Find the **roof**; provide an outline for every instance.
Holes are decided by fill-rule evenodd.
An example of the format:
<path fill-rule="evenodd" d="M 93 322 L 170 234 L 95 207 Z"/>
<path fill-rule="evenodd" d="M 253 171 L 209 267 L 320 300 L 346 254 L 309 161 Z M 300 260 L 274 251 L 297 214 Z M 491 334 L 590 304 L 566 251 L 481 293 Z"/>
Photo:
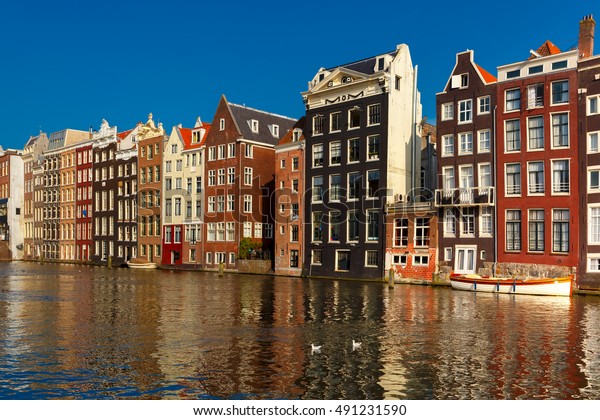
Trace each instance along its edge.
<path fill-rule="evenodd" d="M 475 64 L 478 70 L 486 83 L 493 83 L 497 81 L 496 77 L 491 74 L 484 69 L 480 66 L 476 64 Z"/>
<path fill-rule="evenodd" d="M 349 69 L 365 74 L 370 75 L 375 73 L 376 63 L 377 58 L 383 55 L 392 55 L 394 58 L 397 53 L 397 50 L 367 58 L 361 60 L 327 69 L 328 71 L 332 71 L 340 67 Z"/>
<path fill-rule="evenodd" d="M 293 133 L 295 129 L 305 130 L 305 116 L 302 116 L 294 125 L 281 139 L 278 144 L 278 145 L 282 145 L 290 143 L 294 142 L 293 141 Z M 304 134 L 301 134 L 299 141 L 305 140 Z"/>
<path fill-rule="evenodd" d="M 121 140 L 126 138 L 134 129 L 132 129 L 118 133 L 117 134 L 118 138 L 121 139 Z"/>
<path fill-rule="evenodd" d="M 549 40 L 547 40 L 535 51 L 538 55 L 543 57 L 561 53 L 561 50 Z M 531 54 L 529 58 L 530 59 L 537 58 L 535 54 Z"/>
<path fill-rule="evenodd" d="M 275 146 L 279 141 L 282 133 L 287 133 L 297 121 L 291 118 L 255 109 L 240 105 L 228 103 L 231 114 L 236 123 L 241 135 L 245 139 L 268 144 Z M 252 120 L 258 121 L 258 131 L 253 131 L 251 125 Z M 274 136 L 272 129 L 276 124 L 279 128 L 278 135 Z"/>

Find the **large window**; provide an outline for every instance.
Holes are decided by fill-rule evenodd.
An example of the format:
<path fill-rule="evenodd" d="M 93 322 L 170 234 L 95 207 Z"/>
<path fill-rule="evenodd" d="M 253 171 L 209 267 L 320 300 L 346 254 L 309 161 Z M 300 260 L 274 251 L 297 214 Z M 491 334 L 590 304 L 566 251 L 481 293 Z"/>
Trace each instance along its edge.
<path fill-rule="evenodd" d="M 348 212 L 347 230 L 348 242 L 359 241 L 359 234 L 360 224 L 357 215 L 357 211 L 352 210 Z"/>
<path fill-rule="evenodd" d="M 312 195 L 312 201 L 314 202 L 318 202 L 322 201 L 323 197 L 323 176 L 315 176 L 314 178 L 313 176 Z"/>
<path fill-rule="evenodd" d="M 467 132 L 469 133 L 460 133 L 459 136 L 459 154 L 472 154 L 473 152 L 473 136 L 471 132 Z"/>
<path fill-rule="evenodd" d="M 336 252 L 336 271 L 349 271 L 350 269 L 350 251 L 343 250 L 339 250 L 337 251 Z"/>
<path fill-rule="evenodd" d="M 568 113 L 560 113 L 558 114 L 552 114 L 552 133 L 553 147 L 569 147 L 569 132 Z"/>
<path fill-rule="evenodd" d="M 356 172 L 348 173 L 348 199 L 355 199 L 359 198 L 361 187 L 361 178 L 360 173 Z"/>
<path fill-rule="evenodd" d="M 569 174 L 569 160 L 556 160 L 552 162 L 552 189 L 553 193 L 569 193 L 570 189 Z"/>
<path fill-rule="evenodd" d="M 600 152 L 599 141 L 600 132 L 590 132 L 592 133 L 588 133 L 587 140 L 587 149 L 588 153 L 596 153 Z"/>
<path fill-rule="evenodd" d="M 506 107 L 506 111 L 512 111 L 519 110 L 520 108 L 520 97 L 521 97 L 519 89 L 510 89 L 512 90 L 507 90 L 505 93 Z"/>
<path fill-rule="evenodd" d="M 335 141 L 330 143 L 330 165 L 337 165 L 341 164 L 341 142 L 339 141 Z"/>
<path fill-rule="evenodd" d="M 442 113 L 442 121 L 451 120 L 454 118 L 454 104 L 452 103 L 446 103 L 441 106 L 442 110 L 441 115 Z"/>
<path fill-rule="evenodd" d="M 516 195 L 521 194 L 521 171 L 520 164 L 516 163 L 506 164 L 506 195 Z"/>
<path fill-rule="evenodd" d="M 374 136 L 369 136 L 367 139 L 368 147 L 367 160 L 375 160 L 379 159 L 380 147 L 380 139 L 379 135 L 372 135 Z"/>
<path fill-rule="evenodd" d="M 443 136 L 442 137 L 442 156 L 446 157 L 447 156 L 453 156 L 454 154 L 454 136 L 452 135 L 445 135 Z"/>
<path fill-rule="evenodd" d="M 425 247 L 429 246 L 430 242 L 429 232 L 430 230 L 430 218 L 415 218 L 415 234 L 414 243 L 416 247 Z"/>
<path fill-rule="evenodd" d="M 312 215 L 312 241 L 314 242 L 318 241 L 322 241 L 322 235 L 323 231 L 322 226 L 322 212 L 313 212 Z"/>
<path fill-rule="evenodd" d="M 367 210 L 367 241 L 379 241 L 379 210 Z"/>
<path fill-rule="evenodd" d="M 323 165 L 323 144 L 315 144 L 317 145 L 313 145 L 313 167 L 322 167 Z"/>
<path fill-rule="evenodd" d="M 367 172 L 367 183 L 368 181 L 367 190 L 367 197 L 372 198 L 376 197 L 379 189 L 380 181 L 380 175 L 379 170 L 372 170 Z"/>
<path fill-rule="evenodd" d="M 406 247 L 408 244 L 408 219 L 404 218 L 394 219 L 394 247 Z"/>
<path fill-rule="evenodd" d="M 588 243 L 596 245 L 596 244 L 600 244 L 600 207 L 590 207 L 589 210 L 588 227 L 589 225 L 589 234 Z"/>
<path fill-rule="evenodd" d="M 313 118 L 313 135 L 323 134 L 324 122 L 324 117 L 321 115 L 315 115 Z"/>
<path fill-rule="evenodd" d="M 520 121 L 518 120 L 509 120 L 505 122 L 506 144 L 506 152 L 516 151 L 520 151 L 521 147 L 520 125 Z"/>
<path fill-rule="evenodd" d="M 529 251 L 544 251 L 544 210 L 529 210 Z"/>
<path fill-rule="evenodd" d="M 480 236 L 491 236 L 493 232 L 492 217 L 492 207 L 480 207 Z"/>
<path fill-rule="evenodd" d="M 594 95 L 596 96 L 591 96 L 587 98 L 587 115 L 597 115 L 600 111 L 599 103 L 600 95 Z"/>
<path fill-rule="evenodd" d="M 486 96 L 482 97 L 478 97 L 478 114 L 487 114 L 491 112 L 491 100 L 490 96 Z"/>
<path fill-rule="evenodd" d="M 469 99 L 467 100 L 459 101 L 458 105 L 459 109 L 459 123 L 467 123 L 472 121 L 472 101 L 473 100 Z"/>
<path fill-rule="evenodd" d="M 544 182 L 544 166 L 543 162 L 528 162 L 528 194 L 540 194 L 544 193 L 545 189 Z"/>
<path fill-rule="evenodd" d="M 475 211 L 474 207 L 462 207 L 461 210 L 461 221 L 460 219 L 461 236 L 473 236 L 475 232 Z"/>
<path fill-rule="evenodd" d="M 569 83 L 568 80 L 552 82 L 552 104 L 563 104 L 569 102 Z"/>
<path fill-rule="evenodd" d="M 506 210 L 506 251 L 521 251 L 521 210 Z"/>
<path fill-rule="evenodd" d="M 531 85 L 527 87 L 527 92 L 528 98 L 527 96 L 528 108 L 530 109 L 532 108 L 543 107 L 544 103 L 544 83 L 536 83 L 538 84 Z"/>
<path fill-rule="evenodd" d="M 553 252 L 569 252 L 569 227 L 570 211 L 567 209 L 553 209 Z"/>
<path fill-rule="evenodd" d="M 341 112 L 330 113 L 330 132 L 336 132 L 341 130 Z"/>
<path fill-rule="evenodd" d="M 349 139 L 348 142 L 348 163 L 357 162 L 359 161 L 359 153 L 360 149 L 359 146 L 360 142 L 358 138 L 353 138 L 355 139 Z"/>
<path fill-rule="evenodd" d="M 331 211 L 329 214 L 329 241 L 340 242 L 340 235 L 342 218 L 341 217 L 341 212 L 337 211 Z"/>
<path fill-rule="evenodd" d="M 349 128 L 351 129 L 360 127 L 360 108 L 356 107 L 351 108 L 348 113 L 349 123 Z"/>
<path fill-rule="evenodd" d="M 543 116 L 538 116 L 534 117 L 530 117 L 527 121 L 528 121 L 528 146 L 529 150 L 538 150 L 544 148 L 544 131 Z"/>
<path fill-rule="evenodd" d="M 329 176 L 330 177 L 329 200 L 333 201 L 337 201 L 340 200 L 341 196 L 341 175 L 337 174 Z"/>
<path fill-rule="evenodd" d="M 368 125 L 372 125 L 379 124 L 381 120 L 381 108 L 380 104 L 374 104 L 368 106 Z"/>
<path fill-rule="evenodd" d="M 486 130 L 482 130 L 478 132 L 478 153 L 481 153 L 490 152 L 491 148 L 491 131 L 487 129 Z"/>

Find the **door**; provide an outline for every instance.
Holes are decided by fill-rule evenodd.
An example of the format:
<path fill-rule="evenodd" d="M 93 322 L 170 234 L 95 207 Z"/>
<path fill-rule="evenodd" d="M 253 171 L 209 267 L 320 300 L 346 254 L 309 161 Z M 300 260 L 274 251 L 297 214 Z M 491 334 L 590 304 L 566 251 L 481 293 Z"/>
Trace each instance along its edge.
<path fill-rule="evenodd" d="M 459 274 L 474 274 L 476 271 L 476 247 L 458 246 L 457 245 L 456 249 L 455 272 Z"/>

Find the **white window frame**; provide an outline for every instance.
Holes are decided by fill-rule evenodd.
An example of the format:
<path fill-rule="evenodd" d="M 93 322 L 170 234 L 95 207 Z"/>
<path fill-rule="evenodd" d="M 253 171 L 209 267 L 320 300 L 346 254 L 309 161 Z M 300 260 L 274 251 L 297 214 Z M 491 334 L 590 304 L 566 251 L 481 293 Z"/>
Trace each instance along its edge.
<path fill-rule="evenodd" d="M 454 103 L 450 102 L 449 103 L 445 103 L 441 105 L 441 119 L 442 121 L 446 121 L 453 120 L 454 118 Z"/>
<path fill-rule="evenodd" d="M 550 113 L 550 139 L 551 141 L 550 145 L 552 150 L 561 149 L 566 149 L 570 148 L 571 144 L 571 136 L 570 129 L 571 131 L 570 112 L 568 111 L 561 112 Z M 562 115 L 565 114 L 567 119 L 567 145 L 561 145 L 555 146 L 554 137 L 554 124 L 553 120 L 555 115 Z"/>
<path fill-rule="evenodd" d="M 490 114 L 491 112 L 491 96 L 489 95 L 485 95 L 487 96 L 482 96 L 477 98 L 477 115 L 483 115 Z M 482 111 L 482 106 L 486 108 L 488 109 L 483 111 Z"/>
<path fill-rule="evenodd" d="M 481 130 L 477 131 L 477 148 L 478 146 L 477 152 L 480 153 L 490 153 L 491 151 L 491 130 L 489 129 L 483 129 L 485 130 Z M 482 138 L 484 134 L 487 134 L 487 141 L 488 147 L 483 149 L 482 144 Z"/>
<path fill-rule="evenodd" d="M 505 94 L 505 112 L 511 112 L 520 111 L 521 107 L 521 102 L 522 96 L 520 90 L 520 88 L 510 88 L 512 89 L 508 89 L 504 92 Z M 513 92 L 517 92 L 519 93 L 518 100 L 518 106 L 516 106 L 516 107 L 512 105 L 513 103 L 517 104 L 517 99 L 511 99 L 510 102 L 509 101 L 508 94 Z M 509 103 L 511 104 L 510 110 L 509 107 Z"/>
<path fill-rule="evenodd" d="M 476 270 L 477 264 L 477 246 L 457 245 L 455 251 L 455 256 L 454 258 L 455 262 L 454 267 L 454 271 L 458 274 L 474 274 Z M 472 268 L 470 267 L 462 266 L 465 268 L 459 268 L 459 253 L 463 250 L 465 257 L 466 262 L 467 253 L 472 252 L 473 254 L 473 263 Z"/>
<path fill-rule="evenodd" d="M 550 99 L 551 105 L 564 105 L 569 103 L 570 97 L 570 89 L 571 91 L 570 81 L 567 79 L 563 79 L 561 80 L 555 80 L 551 82 L 550 91 Z M 554 85 L 560 83 L 564 83 L 566 82 L 567 84 L 567 94 L 566 101 L 555 102 L 554 100 L 554 96 L 553 89 Z"/>
<path fill-rule="evenodd" d="M 537 161 L 527 161 L 527 196 L 541 196 L 545 195 L 546 191 L 546 172 L 545 161 L 541 161 L 535 160 Z M 530 183 L 530 166 L 534 164 L 539 164 L 542 163 L 542 182 L 541 187 L 542 191 L 536 191 L 539 189 L 539 184 L 536 184 L 537 186 L 535 191 L 532 191 L 532 186 Z"/>
<path fill-rule="evenodd" d="M 458 134 L 458 147 L 459 145 L 458 155 L 472 155 L 474 150 L 474 146 L 473 133 L 471 132 L 463 132 Z M 470 148 L 463 148 L 463 143 L 468 146 L 470 143 Z M 470 141 L 466 141 L 464 143 L 462 139 L 469 139 L 470 137 Z"/>
<path fill-rule="evenodd" d="M 600 273 L 600 253 L 591 253 L 587 255 L 587 258 L 586 266 L 588 274 L 589 273 Z M 591 260 L 599 260 L 599 268 L 597 269 L 592 269 Z"/>
<path fill-rule="evenodd" d="M 591 95 L 586 98 L 586 114 L 587 116 L 596 115 L 600 114 L 600 95 Z M 591 102 L 593 99 L 595 102 L 595 111 L 592 111 Z"/>
<path fill-rule="evenodd" d="M 589 194 L 596 193 L 600 193 L 600 165 L 595 165 L 597 166 L 591 166 L 587 168 L 587 193 Z M 591 176 L 592 172 L 597 172 L 598 174 L 598 187 L 594 188 L 592 188 L 591 181 Z"/>
<path fill-rule="evenodd" d="M 451 261 L 453 257 L 453 248 L 451 247 L 445 247 L 444 250 L 444 261 Z"/>
<path fill-rule="evenodd" d="M 473 119 L 473 99 L 466 99 L 464 100 L 458 101 L 458 124 L 465 124 L 472 123 Z M 464 103 L 465 108 L 463 111 L 462 107 Z"/>
<path fill-rule="evenodd" d="M 545 134 L 545 123 L 543 115 L 534 115 L 527 118 L 527 130 L 526 134 L 527 142 L 527 151 L 537 151 L 544 150 L 546 141 Z M 542 124 L 541 128 L 542 130 L 542 146 L 538 148 L 531 148 L 531 140 L 530 136 L 531 132 L 530 121 L 534 119 L 539 119 L 537 118 L 542 118 Z M 522 134 L 521 137 L 522 139 Z M 522 140 L 521 143 L 522 145 Z"/>
<path fill-rule="evenodd" d="M 517 197 L 522 195 L 523 191 L 523 184 L 522 177 L 523 173 L 522 170 L 522 166 L 520 162 L 507 162 L 509 163 L 505 163 L 504 171 L 505 187 L 505 196 L 508 197 Z M 506 182 L 507 178 L 507 172 L 508 166 L 512 166 L 514 165 L 519 165 L 519 191 L 518 193 L 512 192 L 508 193 L 508 182 Z"/>
<path fill-rule="evenodd" d="M 592 154 L 599 153 L 600 151 L 600 131 L 595 131 L 593 132 L 588 132 L 586 135 L 586 140 L 587 154 Z M 596 149 L 594 150 L 591 146 L 591 139 L 593 135 L 596 139 Z"/>
<path fill-rule="evenodd" d="M 551 183 L 552 187 L 551 191 L 551 195 L 556 196 L 567 196 L 571 194 L 571 182 L 572 178 L 571 163 L 571 158 L 564 158 L 562 159 L 551 159 Z M 568 181 L 568 191 L 555 191 L 554 172 L 554 166 L 555 162 L 559 162 L 562 161 L 567 161 Z"/>
<path fill-rule="evenodd" d="M 446 135 L 442 135 L 442 147 L 441 154 L 442 152 L 442 157 L 445 157 L 454 156 L 455 145 L 454 144 L 454 135 L 452 134 L 448 134 Z"/>
<path fill-rule="evenodd" d="M 597 203 L 588 205 L 588 236 L 587 245 L 600 245 L 600 214 L 598 217 L 598 226 L 597 224 L 598 232 L 598 240 L 596 241 L 592 240 L 594 236 L 593 233 L 593 222 L 594 218 L 592 216 L 592 210 L 596 209 L 600 210 L 600 203 Z"/>
<path fill-rule="evenodd" d="M 374 268 L 378 267 L 377 262 L 374 264 L 369 264 L 368 262 L 370 253 L 375 253 L 375 258 L 377 261 L 379 257 L 378 252 L 377 250 L 365 250 L 365 258 L 364 265 L 365 267 Z"/>

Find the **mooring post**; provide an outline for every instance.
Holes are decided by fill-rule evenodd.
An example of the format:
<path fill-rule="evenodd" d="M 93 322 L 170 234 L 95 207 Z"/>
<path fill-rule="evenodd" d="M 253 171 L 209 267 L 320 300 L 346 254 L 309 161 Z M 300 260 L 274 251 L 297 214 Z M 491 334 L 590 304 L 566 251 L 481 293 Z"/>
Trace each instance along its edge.
<path fill-rule="evenodd" d="M 388 280 L 388 287 L 390 288 L 394 288 L 395 283 L 394 274 L 395 276 L 394 269 L 392 268 L 389 269 Z"/>
<path fill-rule="evenodd" d="M 219 264 L 219 276 L 222 277 L 223 277 L 224 273 L 224 264 L 225 263 L 221 262 Z"/>

